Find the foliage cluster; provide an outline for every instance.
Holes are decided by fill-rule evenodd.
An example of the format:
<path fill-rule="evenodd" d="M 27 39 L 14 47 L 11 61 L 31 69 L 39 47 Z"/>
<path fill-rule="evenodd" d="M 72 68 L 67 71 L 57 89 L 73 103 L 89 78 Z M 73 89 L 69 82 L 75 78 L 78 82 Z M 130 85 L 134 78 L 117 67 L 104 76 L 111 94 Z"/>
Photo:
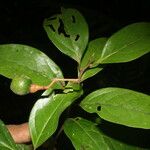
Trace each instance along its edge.
<path fill-rule="evenodd" d="M 17 44 L 8 44 L 0 45 L 0 74 L 8 78 L 12 79 L 11 89 L 17 94 L 22 95 L 36 92 L 40 90 L 44 90 L 40 99 L 37 100 L 32 109 L 29 118 L 29 124 L 30 132 L 34 149 L 36 149 L 44 143 L 48 139 L 53 136 L 57 129 L 60 116 L 65 109 L 74 104 L 74 101 L 81 97 L 84 92 L 82 88 L 84 81 L 98 73 L 106 67 L 104 65 L 116 63 L 125 63 L 136 59 L 149 52 L 150 50 L 150 23 L 144 22 L 133 23 L 121 29 L 108 38 L 102 37 L 89 41 L 89 32 L 88 25 L 85 19 L 78 10 L 69 8 L 67 9 L 62 8 L 60 13 L 44 20 L 43 26 L 50 40 L 60 51 L 76 61 L 77 65 L 76 69 L 78 76 L 74 79 L 64 78 L 61 70 L 58 65 L 42 52 L 35 48 L 27 45 Z M 101 119 L 118 124 L 135 128 L 150 129 L 150 96 L 145 94 L 127 89 L 114 87 L 108 87 L 93 91 L 78 102 L 79 107 L 88 113 L 96 113 Z M 129 149 L 133 150 L 138 148 L 135 146 L 126 144 L 108 136 L 99 128 L 99 122 L 95 122 L 79 116 L 76 118 L 67 118 L 59 131 L 65 130 L 63 131 L 71 141 L 76 150 L 103 150 L 110 149 L 125 150 Z M 0 149 L 21 150 L 28 150 L 28 146 L 15 144 L 12 138 L 5 127 L 2 121 L 0 123 Z"/>

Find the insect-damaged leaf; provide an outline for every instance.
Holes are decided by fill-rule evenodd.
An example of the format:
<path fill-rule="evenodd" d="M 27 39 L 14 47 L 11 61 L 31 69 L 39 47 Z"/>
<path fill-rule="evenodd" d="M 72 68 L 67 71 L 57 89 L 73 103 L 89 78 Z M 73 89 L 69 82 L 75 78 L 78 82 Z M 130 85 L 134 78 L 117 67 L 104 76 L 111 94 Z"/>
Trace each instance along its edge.
<path fill-rule="evenodd" d="M 95 91 L 89 94 L 80 104 L 82 108 L 86 111 L 90 113 L 96 113 L 102 118 L 111 122 L 112 122 L 132 127 L 150 129 L 150 96 L 145 94 L 130 90 L 126 89 L 118 88 L 104 88 Z"/>
<path fill-rule="evenodd" d="M 45 31 L 46 31 L 49 38 L 60 51 L 69 56 L 75 60 L 79 63 L 80 63 L 81 58 L 86 47 L 88 42 L 89 33 L 88 28 L 88 26 L 84 18 L 81 14 L 80 12 L 75 9 L 64 9 L 64 7 L 61 11 L 61 14 L 56 15 L 49 18 L 45 19 L 43 24 Z"/>

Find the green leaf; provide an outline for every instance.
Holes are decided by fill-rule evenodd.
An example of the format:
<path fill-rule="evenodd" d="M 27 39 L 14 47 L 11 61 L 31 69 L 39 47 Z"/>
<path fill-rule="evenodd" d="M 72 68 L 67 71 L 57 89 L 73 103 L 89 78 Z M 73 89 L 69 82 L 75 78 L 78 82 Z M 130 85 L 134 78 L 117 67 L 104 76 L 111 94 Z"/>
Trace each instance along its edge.
<path fill-rule="evenodd" d="M 17 144 L 18 150 L 32 150 L 31 147 L 31 146 L 23 144 Z"/>
<path fill-rule="evenodd" d="M 81 58 L 86 47 L 88 42 L 88 39 L 89 35 L 88 26 L 84 18 L 80 12 L 75 9 L 64 9 L 64 7 L 61 11 L 61 14 L 56 15 L 49 18 L 45 19 L 43 25 L 46 32 L 49 38 L 60 51 L 77 61 L 79 64 L 81 59 Z"/>
<path fill-rule="evenodd" d="M 54 89 L 50 88 L 46 90 L 42 93 L 41 97 L 42 96 L 46 96 L 50 95 L 53 91 L 53 90 Z"/>
<path fill-rule="evenodd" d="M 59 78 L 63 78 L 62 72 L 61 71 L 57 65 L 48 57 L 43 53 L 35 48 L 26 45 L 14 44 L 7 44 L 3 45 L 0 45 L 0 74 L 4 76 L 12 79 L 13 78 L 17 75 L 25 75 L 31 78 L 32 82 L 36 84 L 42 85 L 46 85 L 50 83 L 52 78 L 59 77 Z"/>
<path fill-rule="evenodd" d="M 76 92 L 75 92 L 64 94 L 51 95 L 50 97 L 46 98 L 39 99 L 35 104 L 31 112 L 29 120 L 29 126 L 33 144 L 35 149 L 36 148 L 39 147 L 42 143 L 46 141 L 55 131 L 57 128 L 59 117 L 64 110 L 75 100 L 79 97 L 81 96 L 82 92 L 80 91 Z"/>
<path fill-rule="evenodd" d="M 66 86 L 65 85 L 65 90 L 62 92 L 66 93 L 75 91 L 79 91 L 83 89 L 82 88 L 80 84 L 78 83 L 68 82 Z"/>
<path fill-rule="evenodd" d="M 136 59 L 149 52 L 150 52 L 150 23 L 142 22 L 138 23 L 135 23 L 127 26 L 123 28 L 111 36 L 106 43 L 102 51 L 101 56 L 97 62 L 98 63 L 100 64 L 105 63 L 114 63 L 127 62 Z"/>
<path fill-rule="evenodd" d="M 97 63 L 97 61 L 100 57 L 102 52 L 102 50 L 107 40 L 107 38 L 100 38 L 96 39 L 90 42 L 86 51 L 81 61 L 80 70 L 85 72 L 83 74 L 81 77 L 81 81 L 83 81 L 93 76 L 102 70 L 104 68 L 96 67 L 100 64 Z"/>
<path fill-rule="evenodd" d="M 64 126 L 64 130 L 69 139 L 71 140 L 76 150 L 114 150 L 137 150 L 137 148 L 133 146 L 129 145 L 126 144 L 122 142 L 107 136 L 97 127 L 95 123 L 92 122 L 82 118 L 71 119 L 71 118 L 67 120 L 66 119 Z"/>
<path fill-rule="evenodd" d="M 4 123 L 0 120 L 0 149 L 3 150 L 19 150 L 16 145 L 14 141 L 6 127 Z"/>
<path fill-rule="evenodd" d="M 85 98 L 80 104 L 82 108 L 86 111 L 90 113 L 96 113 L 102 118 L 108 121 L 128 126 L 132 127 L 150 129 L 150 96 L 145 94 L 126 89 L 118 88 L 104 88 L 93 92 L 86 97 Z"/>
<path fill-rule="evenodd" d="M 102 52 L 103 49 L 107 40 L 107 38 L 100 38 L 90 41 L 86 51 L 81 61 L 80 69 L 83 69 L 87 67 L 88 66 L 91 68 L 95 67 L 99 65 L 99 63 L 97 63 L 97 62 L 101 56 Z"/>
<path fill-rule="evenodd" d="M 95 75 L 103 69 L 103 68 L 96 67 L 96 68 L 87 69 L 84 73 L 81 78 L 81 81 L 83 81 Z"/>

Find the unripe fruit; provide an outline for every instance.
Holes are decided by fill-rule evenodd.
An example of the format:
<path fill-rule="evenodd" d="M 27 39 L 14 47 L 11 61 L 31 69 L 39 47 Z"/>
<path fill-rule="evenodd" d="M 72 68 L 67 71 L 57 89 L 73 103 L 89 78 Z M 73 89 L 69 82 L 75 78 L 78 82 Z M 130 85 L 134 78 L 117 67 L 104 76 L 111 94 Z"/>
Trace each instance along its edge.
<path fill-rule="evenodd" d="M 10 87 L 11 90 L 16 94 L 21 95 L 25 95 L 29 93 L 30 91 L 30 87 L 32 82 L 31 79 L 25 76 L 21 75 L 22 76 L 15 76 L 12 80 Z"/>

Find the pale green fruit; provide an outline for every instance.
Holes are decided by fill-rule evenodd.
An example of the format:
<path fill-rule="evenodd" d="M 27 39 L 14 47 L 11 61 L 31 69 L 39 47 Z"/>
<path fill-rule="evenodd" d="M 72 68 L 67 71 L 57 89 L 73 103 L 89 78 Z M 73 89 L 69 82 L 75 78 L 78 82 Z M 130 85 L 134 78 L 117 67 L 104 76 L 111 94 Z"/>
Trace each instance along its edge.
<path fill-rule="evenodd" d="M 21 75 L 22 76 L 15 76 L 12 80 L 10 87 L 10 88 L 15 94 L 20 95 L 25 95 L 29 93 L 30 91 L 30 87 L 32 82 L 31 79 L 25 76 Z"/>

